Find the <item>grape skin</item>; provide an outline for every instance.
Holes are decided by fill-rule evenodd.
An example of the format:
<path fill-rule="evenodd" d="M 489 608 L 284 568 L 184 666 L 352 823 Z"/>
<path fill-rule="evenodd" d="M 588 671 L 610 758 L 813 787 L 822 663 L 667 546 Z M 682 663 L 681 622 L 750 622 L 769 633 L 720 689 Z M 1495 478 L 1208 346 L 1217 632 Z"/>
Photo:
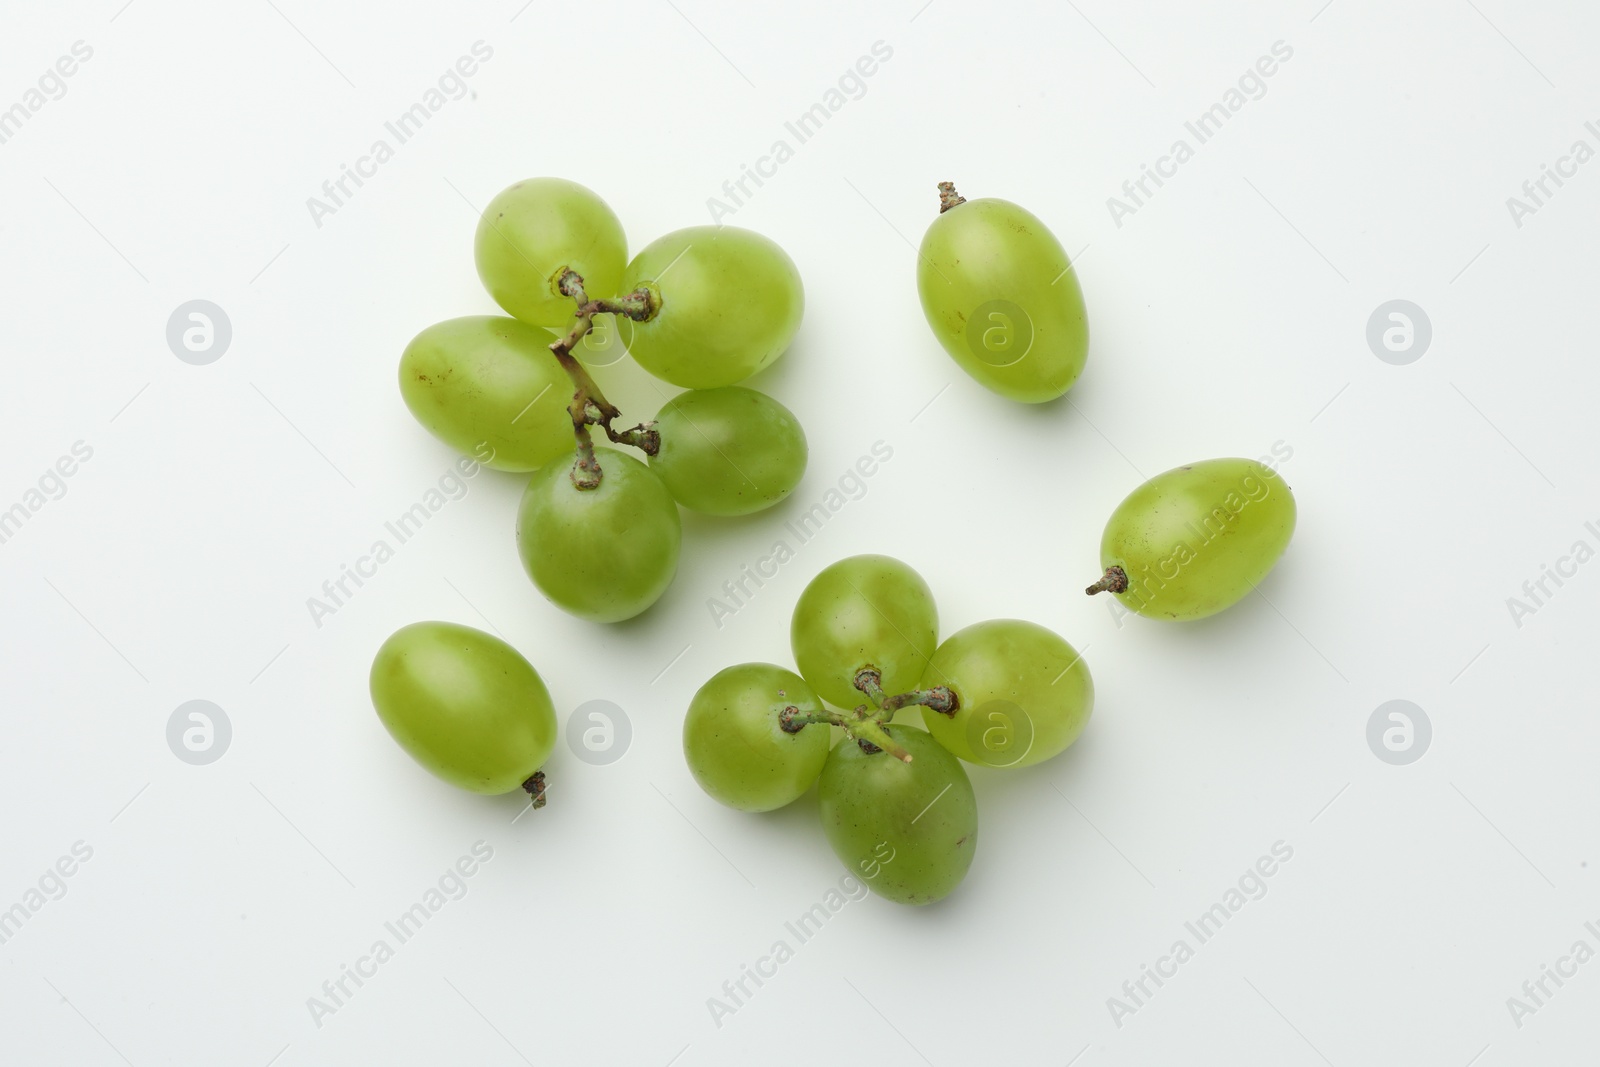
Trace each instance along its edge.
<path fill-rule="evenodd" d="M 775 400 L 755 390 L 737 386 L 685 392 L 669 401 L 656 416 L 662 447 L 648 462 L 680 504 L 694 511 L 721 516 L 745 515 L 768 508 L 787 497 L 798 484 L 806 468 L 807 446 L 803 429 L 790 411 Z"/>
<path fill-rule="evenodd" d="M 801 674 L 822 698 L 842 708 L 854 708 L 867 700 L 853 685 L 858 669 L 869 665 L 880 670 L 882 690 L 891 695 L 915 689 L 937 645 L 938 614 L 931 590 L 915 569 L 891 557 L 870 554 L 848 557 L 829 566 L 812 579 L 798 600 L 791 620 L 791 648 Z"/>
<path fill-rule="evenodd" d="M 830 731 L 826 724 L 811 724 L 792 734 L 781 730 L 779 716 L 786 707 L 794 707 L 799 714 L 814 715 L 822 711 L 821 703 L 804 680 L 790 671 L 767 663 L 748 663 L 726 668 L 707 681 L 692 698 L 683 726 L 683 748 L 690 771 L 706 793 L 727 806 L 749 812 L 771 811 L 789 804 L 806 792 L 819 776 L 829 751 Z"/>
<path fill-rule="evenodd" d="M 1298 509 L 1288 484 L 1271 468 L 1249 459 L 1225 458 L 1198 462 L 1169 470 L 1142 484 L 1118 505 L 1106 525 L 1101 544 L 1101 568 L 1122 567 L 1131 585 L 1125 592 L 1112 594 L 1131 611 L 1153 618 L 1195 620 L 1217 613 L 1242 599 L 1266 577 L 1286 549 L 1294 530 Z"/>
<path fill-rule="evenodd" d="M 957 696 L 960 706 L 953 717 L 923 707 L 923 720 L 938 743 L 963 760 L 989 766 L 1024 767 L 1052 758 L 1074 743 L 1086 725 L 1093 709 L 1094 687 L 1088 667 L 1070 644 L 1045 627 L 1022 620 L 1000 619 L 976 623 L 950 636 L 936 650 L 921 683 L 923 687 L 948 686 Z"/>
<path fill-rule="evenodd" d="M 439 322 L 421 331 L 407 346 L 400 359 L 399 382 L 403 399 L 417 421 L 439 440 L 493 468 L 508 471 L 531 471 L 572 452 L 572 423 L 565 407 L 572 391 L 570 381 L 547 347 L 555 338 L 546 330 L 500 316 L 467 316 Z"/>
<path fill-rule="evenodd" d="M 712 388 L 736 384 L 774 362 L 787 348 L 799 328 L 804 308 L 803 286 L 796 266 L 780 246 L 762 235 L 734 227 L 699 226 L 670 233 L 642 249 L 628 266 L 622 282 L 628 292 L 645 285 L 661 298 L 658 313 L 646 323 L 622 319 L 618 324 L 625 346 L 640 366 L 656 377 L 685 388 Z"/>
<path fill-rule="evenodd" d="M 568 613 L 597 622 L 615 622 L 634 617 L 649 608 L 667 589 L 676 573 L 681 541 L 681 522 L 675 502 L 655 474 L 636 458 L 611 449 L 595 449 L 604 475 L 596 489 L 579 490 L 572 484 L 569 464 L 553 464 L 534 474 L 523 495 L 518 514 L 517 539 L 525 569 L 545 597 Z"/>
<path fill-rule="evenodd" d="M 370 693 L 378 716 L 394 739 L 423 767 L 446 782 L 476 793 L 501 794 L 518 788 L 548 760 L 558 732 L 551 696 L 536 671 L 514 648 L 490 634 L 453 623 L 432 621 L 413 623 L 395 632 L 377 651 L 370 673 Z"/>
<path fill-rule="evenodd" d="M 496 195 L 483 212 L 476 231 L 474 255 L 479 276 L 490 295 L 506 312 L 532 325 L 561 328 L 573 321 L 575 302 L 556 287 L 567 269 L 582 275 L 589 296 L 603 298 L 624 295 L 619 287 L 627 261 L 626 239 L 619 218 L 599 196 L 583 186 L 561 178 L 543 177 L 518 182 Z"/>
<path fill-rule="evenodd" d="M 901 904 L 924 905 L 940 900 L 954 890 L 969 869 L 977 845 L 978 813 L 972 786 L 959 761 L 923 731 L 909 725 L 888 726 L 891 736 L 911 753 L 913 761 L 907 765 L 883 752 L 868 755 L 853 739 L 837 744 L 824 766 L 819 783 L 821 817 L 828 840 L 840 862 L 878 894 Z"/>
<path fill-rule="evenodd" d="M 1044 223 L 1020 205 L 988 197 L 959 204 L 940 214 L 927 229 L 918 255 L 917 280 L 920 299 L 928 324 L 945 350 L 974 379 L 1002 396 L 1028 403 L 1041 403 L 1061 396 L 1076 382 L 1088 355 L 1088 323 L 1082 293 L 1066 251 Z"/>

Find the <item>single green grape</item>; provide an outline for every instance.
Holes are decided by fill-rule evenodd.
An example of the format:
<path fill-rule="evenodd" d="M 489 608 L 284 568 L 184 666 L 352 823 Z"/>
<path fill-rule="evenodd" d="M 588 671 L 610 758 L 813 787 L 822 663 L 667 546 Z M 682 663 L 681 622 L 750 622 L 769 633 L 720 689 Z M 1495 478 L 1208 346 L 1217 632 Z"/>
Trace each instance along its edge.
<path fill-rule="evenodd" d="M 967 761 L 995 767 L 1025 767 L 1053 757 L 1071 745 L 1083 731 L 1093 708 L 1094 688 L 1088 667 L 1073 647 L 1049 629 L 1027 621 L 1003 619 L 981 622 L 960 630 L 938 646 L 920 683 L 923 689 L 944 685 L 954 692 L 960 704 L 952 717 L 923 707 L 923 718 L 934 738 L 948 751 Z"/>
<path fill-rule="evenodd" d="M 785 406 L 753 389 L 736 386 L 685 392 L 669 401 L 655 417 L 661 438 L 660 452 L 648 462 L 678 502 L 691 510 L 718 516 L 742 515 L 765 509 L 787 497 L 798 484 L 806 468 L 807 442 L 799 422 Z"/>
<path fill-rule="evenodd" d="M 978 816 L 973 788 L 960 762 L 923 730 L 896 724 L 886 729 L 914 758 L 907 764 L 881 751 L 869 755 L 848 737 L 835 746 L 823 768 L 819 782 L 820 813 L 827 838 L 840 861 L 873 891 L 897 903 L 927 905 L 946 897 L 961 882 L 971 864 L 977 842 Z"/>
<path fill-rule="evenodd" d="M 845 558 L 820 571 L 804 589 L 795 607 L 791 624 L 791 648 L 800 673 L 823 699 L 848 710 L 868 701 L 854 683 L 857 671 L 870 666 L 880 671 L 882 691 L 892 696 L 915 689 L 937 645 L 938 612 L 929 586 L 913 568 L 891 557 L 870 554 Z"/>
<path fill-rule="evenodd" d="M 599 622 L 614 622 L 634 617 L 648 608 L 665 592 L 676 572 L 681 540 L 681 521 L 676 504 L 659 479 L 645 464 L 619 451 L 601 448 L 595 450 L 604 474 L 597 489 L 579 490 L 572 483 L 569 464 L 551 464 L 533 476 L 523 494 L 518 514 L 517 539 L 524 567 L 540 591 L 552 602 L 573 615 Z"/>
<path fill-rule="evenodd" d="M 962 369 L 993 392 L 1018 401 L 1037 403 L 1060 397 L 1074 384 L 1086 362 L 1089 329 L 1081 289 L 1064 248 L 1043 222 L 1022 207 L 1004 200 L 988 198 L 957 203 L 942 212 L 927 229 L 918 256 L 917 282 L 925 317 L 939 342 Z"/>
<path fill-rule="evenodd" d="M 1142 484 L 1117 506 L 1104 528 L 1100 556 L 1107 575 L 1088 590 L 1092 593 L 1108 589 L 1131 611 L 1153 618 L 1192 620 L 1209 616 L 1239 601 L 1264 579 L 1288 546 L 1296 523 L 1297 506 L 1287 483 L 1271 468 L 1251 459 L 1224 458 L 1198 462 L 1169 470 Z"/>
<path fill-rule="evenodd" d="M 820 715 L 823 707 L 809 685 L 793 672 L 767 663 L 747 663 L 723 669 L 700 688 L 691 701 L 683 726 L 683 746 L 689 769 L 707 794 L 729 807 L 750 812 L 770 811 L 788 804 L 803 795 L 817 779 L 829 754 L 830 730 L 826 724 L 811 724 L 791 734 L 781 729 L 779 715 L 790 706 L 803 715 Z"/>
<path fill-rule="evenodd" d="M 572 423 L 566 408 L 572 392 L 571 382 L 547 346 L 555 339 L 548 331 L 507 317 L 471 316 L 447 320 L 427 327 L 408 344 L 400 359 L 399 380 L 403 400 L 419 423 L 441 441 L 497 470 L 532 471 L 559 457 L 570 455 L 574 447 Z"/>
<path fill-rule="evenodd" d="M 755 232 L 728 226 L 699 226 L 673 232 L 644 247 L 627 267 L 622 284 L 626 293 L 646 286 L 660 299 L 659 309 L 648 321 L 638 322 L 619 316 L 617 325 L 627 350 L 644 369 L 659 378 L 684 388 L 712 388 L 735 384 L 774 362 L 789 345 L 800 325 L 804 303 L 802 282 L 793 261 L 775 242 Z"/>
<path fill-rule="evenodd" d="M 475 793 L 498 794 L 515 790 L 533 776 L 550 756 L 558 733 L 552 700 L 541 678 L 525 658 L 504 641 L 474 628 L 430 620 L 405 626 L 388 638 L 376 653 L 369 677 L 373 704 L 387 731 L 421 766 L 445 781 Z"/>
<path fill-rule="evenodd" d="M 475 234 L 475 261 L 480 278 L 493 299 L 512 316 L 537 326 L 565 327 L 574 320 L 575 301 L 558 290 L 560 279 L 570 269 L 583 277 L 586 294 L 595 299 L 624 295 L 619 287 L 627 260 L 626 239 L 619 218 L 599 196 L 582 185 L 561 178 L 543 177 L 521 181 L 500 192 L 485 208 Z"/>

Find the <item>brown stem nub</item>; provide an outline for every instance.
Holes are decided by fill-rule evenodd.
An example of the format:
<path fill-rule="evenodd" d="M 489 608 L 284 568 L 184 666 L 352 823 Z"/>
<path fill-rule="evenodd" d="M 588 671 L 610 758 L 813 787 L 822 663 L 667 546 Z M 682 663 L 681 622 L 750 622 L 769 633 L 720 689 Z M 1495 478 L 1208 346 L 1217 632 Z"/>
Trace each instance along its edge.
<path fill-rule="evenodd" d="M 866 695 L 875 707 L 881 707 L 886 697 L 881 687 L 882 681 L 882 674 L 875 666 L 867 665 L 857 670 L 852 680 L 853 687 Z"/>
<path fill-rule="evenodd" d="M 911 705 L 920 705 L 952 718 L 961 705 L 958 695 L 947 686 L 937 686 L 927 689 L 916 690 L 885 698 L 880 705 L 882 710 L 891 714 L 901 708 Z"/>
<path fill-rule="evenodd" d="M 1101 592 L 1108 591 L 1115 593 L 1122 593 L 1129 587 L 1129 581 L 1127 575 L 1122 567 L 1114 565 L 1106 569 L 1104 576 L 1100 580 L 1086 588 L 1086 595 L 1094 595 Z"/>
<path fill-rule="evenodd" d="M 528 793 L 531 799 L 531 808 L 536 809 L 544 807 L 546 803 L 546 778 L 543 771 L 537 771 L 522 784 L 523 789 Z"/>
<path fill-rule="evenodd" d="M 938 183 L 938 189 L 940 196 L 940 213 L 942 214 L 954 207 L 966 202 L 957 192 L 952 182 L 945 181 Z"/>
<path fill-rule="evenodd" d="M 659 298 L 647 288 L 641 288 L 620 298 L 591 300 L 585 292 L 583 277 L 568 269 L 561 276 L 558 286 L 560 292 L 573 298 L 577 304 L 575 321 L 565 336 L 548 346 L 574 383 L 575 391 L 568 409 L 573 424 L 577 455 L 570 476 L 575 487 L 580 490 L 593 490 L 600 485 L 602 473 L 588 426 L 601 425 L 611 442 L 631 445 L 653 457 L 659 452 L 660 436 L 653 426 L 642 424 L 627 430 L 615 431 L 610 423 L 622 414 L 615 406 L 609 403 L 589 373 L 571 353 L 592 328 L 593 317 L 601 312 L 623 315 L 636 321 L 645 321 L 654 316 L 660 305 Z"/>

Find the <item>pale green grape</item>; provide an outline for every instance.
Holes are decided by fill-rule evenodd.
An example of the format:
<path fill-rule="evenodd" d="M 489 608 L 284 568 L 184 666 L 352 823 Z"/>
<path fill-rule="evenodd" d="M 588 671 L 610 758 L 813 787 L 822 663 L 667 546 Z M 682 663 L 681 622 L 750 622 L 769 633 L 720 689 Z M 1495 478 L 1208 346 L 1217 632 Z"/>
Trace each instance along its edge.
<path fill-rule="evenodd" d="M 912 755 L 914 761 L 906 764 L 881 751 L 868 755 L 850 738 L 836 745 L 824 766 L 819 782 L 820 811 L 825 834 L 839 860 L 874 892 L 896 902 L 915 905 L 937 902 L 955 889 L 970 867 L 977 843 L 978 813 L 972 786 L 959 761 L 924 732 L 908 725 L 887 726 L 890 735 Z"/>
<path fill-rule="evenodd" d="M 604 474 L 598 489 L 580 490 L 571 483 L 570 464 L 554 463 L 534 475 L 523 494 L 518 515 L 517 540 L 524 567 L 541 592 L 564 611 L 596 622 L 615 622 L 636 616 L 652 605 L 667 589 L 676 571 L 681 541 L 681 522 L 676 504 L 657 476 L 644 464 L 624 453 L 604 448 L 595 450 Z"/>
<path fill-rule="evenodd" d="M 628 266 L 622 283 L 626 293 L 645 285 L 661 299 L 658 312 L 645 323 L 619 317 L 618 327 L 626 347 L 639 365 L 657 377 L 686 388 L 712 388 L 737 383 L 769 365 L 783 353 L 799 328 L 804 306 L 803 286 L 794 263 L 776 243 L 758 233 L 733 227 L 700 226 L 677 231 L 646 245 Z"/>
<path fill-rule="evenodd" d="M 1274 470 L 1254 460 L 1225 458 L 1198 462 L 1164 472 L 1139 486 L 1115 509 L 1105 528 L 1101 544 L 1101 565 L 1112 579 L 1116 567 L 1126 576 L 1127 588 L 1113 593 L 1129 610 L 1154 618 L 1194 620 L 1216 613 L 1239 601 L 1264 579 L 1286 549 L 1295 527 L 1297 508 L 1289 486 Z"/>
<path fill-rule="evenodd" d="M 497 794 L 517 789 L 535 773 L 549 757 L 558 732 L 552 700 L 538 673 L 516 650 L 498 638 L 472 628 L 445 622 L 418 622 L 399 629 L 379 649 L 370 672 L 370 692 L 379 717 L 391 735 L 420 765 L 447 782 L 476 793 Z"/>
<path fill-rule="evenodd" d="M 1081 290 L 1064 248 L 1043 222 L 1017 204 L 990 198 L 960 203 L 938 215 L 924 236 L 918 258 L 917 283 L 925 317 L 941 345 L 967 373 L 994 392 L 1015 400 L 1036 403 L 1056 398 L 1070 389 L 1084 366 L 1088 348 L 1088 326 Z"/>
<path fill-rule="evenodd" d="M 964 760 L 991 766 L 1029 766 L 1063 752 L 1081 734 L 1093 707 L 1094 688 L 1088 668 L 1070 644 L 1043 626 L 1020 620 L 989 620 L 962 629 L 939 645 L 921 681 L 922 688 L 945 686 L 954 692 L 960 704 L 953 717 L 923 707 L 923 718 L 930 732 L 941 745 Z"/>
<path fill-rule="evenodd" d="M 767 663 L 749 663 L 727 668 L 711 678 L 693 697 L 683 724 L 683 746 L 688 766 L 699 784 L 714 799 L 736 809 L 753 812 L 768 811 L 787 805 L 803 794 L 817 779 L 829 753 L 830 730 L 826 724 L 810 724 L 791 734 L 780 727 L 780 713 L 792 706 L 800 715 L 820 715 L 823 706 L 805 681 L 788 670 Z"/>
<path fill-rule="evenodd" d="M 914 569 L 894 558 L 878 555 L 859 555 L 838 561 L 821 571 L 806 587 L 795 606 L 791 626 L 791 648 L 801 674 L 824 699 L 843 708 L 855 708 L 868 700 L 854 685 L 857 670 L 874 666 L 881 674 L 883 691 L 891 696 L 915 689 L 937 644 L 938 623 L 936 606 L 929 586 Z"/>
<path fill-rule="evenodd" d="M 737 386 L 684 392 L 667 403 L 656 417 L 662 448 L 649 464 L 681 505 L 692 510 L 719 516 L 743 515 L 770 507 L 790 494 L 804 473 L 807 456 L 806 435 L 789 409 L 759 391 Z"/>
<path fill-rule="evenodd" d="M 416 419 L 440 440 L 498 470 L 529 471 L 572 453 L 575 446 L 568 407 L 573 385 L 547 346 L 555 339 L 547 330 L 499 316 L 471 316 L 444 321 L 426 328 L 411 341 L 401 356 L 399 376 L 402 397 Z"/>
<path fill-rule="evenodd" d="M 602 199 L 584 186 L 560 178 L 544 177 L 520 181 L 499 193 L 483 211 L 476 233 L 475 258 L 480 279 L 495 301 L 507 312 L 533 325 L 564 328 L 574 319 L 575 301 L 559 292 L 558 283 L 568 269 L 581 275 L 590 298 L 607 298 L 623 295 L 619 287 L 627 260 L 626 239 L 619 219 Z"/>

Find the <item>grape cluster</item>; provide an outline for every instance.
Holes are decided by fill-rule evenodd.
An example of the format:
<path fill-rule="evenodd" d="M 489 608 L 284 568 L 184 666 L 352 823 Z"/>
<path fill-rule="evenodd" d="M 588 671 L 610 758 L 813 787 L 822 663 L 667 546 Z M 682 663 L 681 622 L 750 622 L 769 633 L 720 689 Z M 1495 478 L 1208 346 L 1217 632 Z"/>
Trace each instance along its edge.
<path fill-rule="evenodd" d="M 1093 684 L 1087 667 L 1069 643 L 1042 626 L 1018 620 L 992 620 L 969 626 L 939 643 L 938 613 L 931 590 L 915 569 L 889 556 L 859 555 L 838 561 L 821 571 L 804 589 L 791 616 L 791 650 L 799 673 L 768 663 L 739 664 L 719 672 L 695 693 L 684 722 L 683 745 L 690 771 L 709 796 L 737 810 L 760 812 L 788 805 L 817 784 L 823 828 L 838 858 L 878 894 L 901 903 L 926 905 L 949 895 L 965 876 L 977 847 L 977 801 L 961 761 L 994 767 L 1018 767 L 1038 763 L 1065 750 L 1082 732 L 1093 706 Z M 925 729 L 896 720 L 897 713 L 919 708 Z M 837 745 L 830 726 L 843 732 Z"/>
<path fill-rule="evenodd" d="M 516 539 L 526 571 L 545 597 L 574 616 L 611 623 L 641 614 L 665 592 L 676 573 L 681 541 L 679 506 L 717 516 L 743 515 L 769 507 L 792 492 L 807 466 L 806 436 L 793 414 L 770 396 L 738 384 L 782 356 L 799 328 L 804 306 L 802 282 L 791 259 L 768 237 L 733 227 L 690 227 L 647 244 L 629 263 L 622 225 L 605 201 L 581 185 L 553 177 L 519 182 L 496 195 L 482 214 L 475 237 L 476 270 L 489 293 L 511 317 L 473 316 L 440 322 L 422 331 L 406 348 L 399 363 L 401 395 L 419 422 L 441 440 L 499 470 L 533 472 L 519 507 Z M 603 353 L 595 321 L 605 315 L 617 320 L 616 338 L 651 375 L 688 390 L 670 400 L 652 423 L 616 429 L 621 413 L 607 401 L 584 362 Z M 612 444 L 636 448 L 647 460 L 594 444 L 595 425 Z M 570 467 L 558 461 L 577 452 Z"/>

